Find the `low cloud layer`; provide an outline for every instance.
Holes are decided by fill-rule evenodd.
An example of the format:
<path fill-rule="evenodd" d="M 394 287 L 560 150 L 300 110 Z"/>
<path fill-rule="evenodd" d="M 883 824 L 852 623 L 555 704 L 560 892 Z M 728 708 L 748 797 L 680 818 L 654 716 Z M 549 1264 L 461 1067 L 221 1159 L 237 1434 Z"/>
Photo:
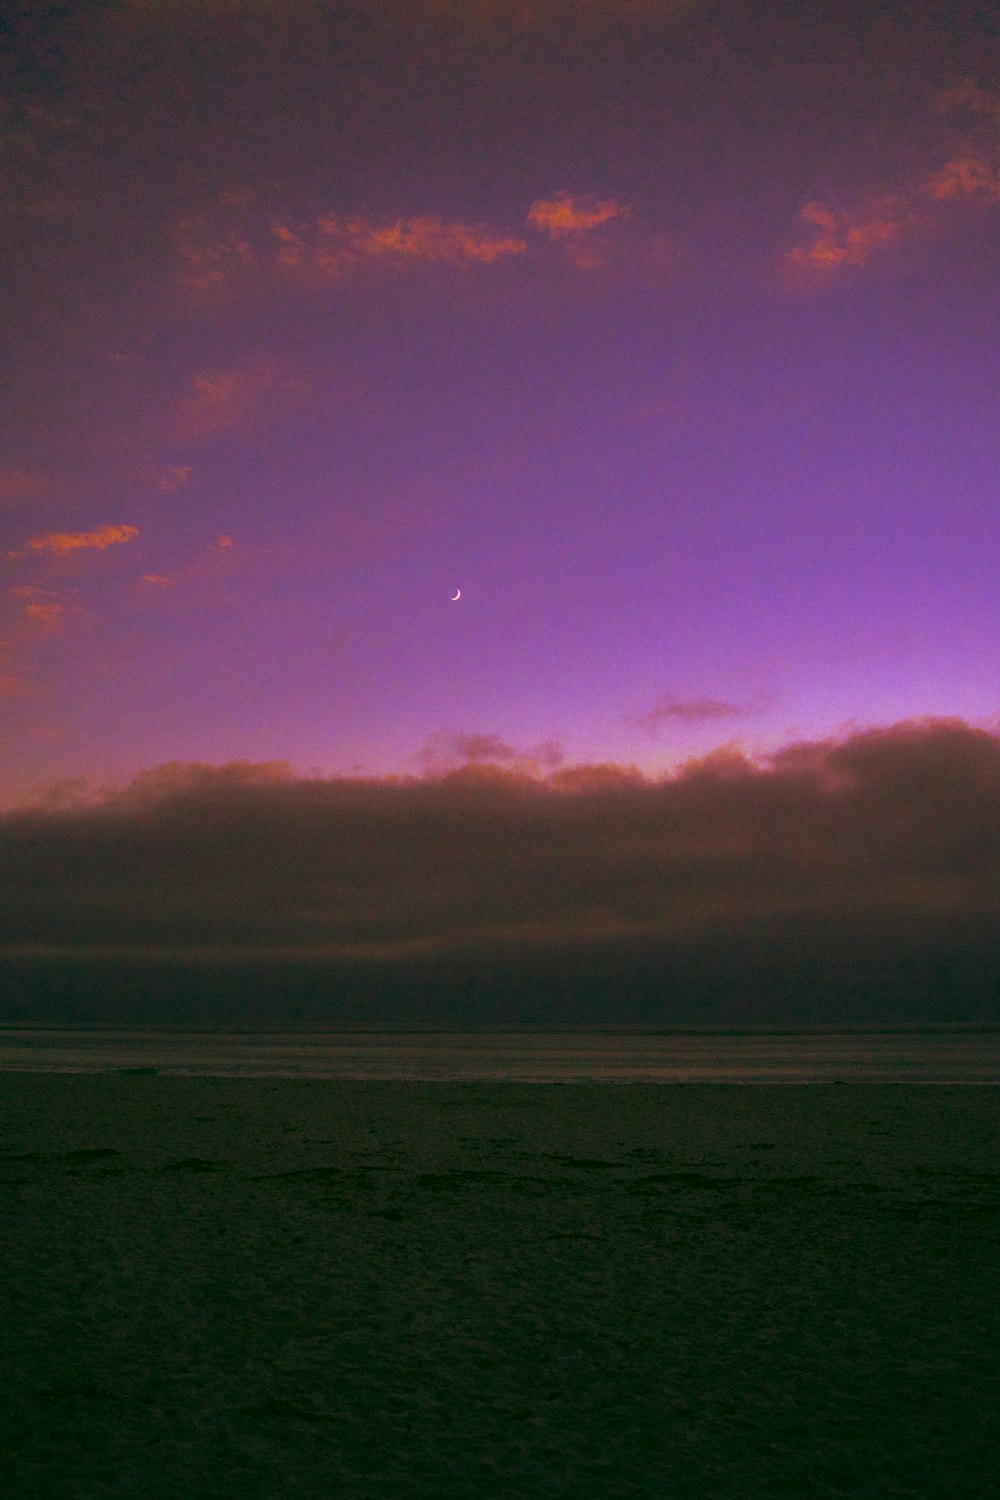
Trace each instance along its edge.
<path fill-rule="evenodd" d="M 1000 736 L 953 721 L 933 721 L 856 734 L 844 741 L 792 745 L 761 765 L 726 751 L 657 782 L 621 766 L 561 767 L 544 773 L 479 761 L 449 773 L 402 780 L 302 779 L 282 765 L 166 766 L 144 774 L 123 790 L 90 799 L 79 784 L 54 790 L 46 804 L 9 813 L 0 822 L 0 960 L 7 1018 L 240 1020 L 277 1023 L 375 1019 L 540 1020 L 979 1019 L 1000 1014 Z"/>

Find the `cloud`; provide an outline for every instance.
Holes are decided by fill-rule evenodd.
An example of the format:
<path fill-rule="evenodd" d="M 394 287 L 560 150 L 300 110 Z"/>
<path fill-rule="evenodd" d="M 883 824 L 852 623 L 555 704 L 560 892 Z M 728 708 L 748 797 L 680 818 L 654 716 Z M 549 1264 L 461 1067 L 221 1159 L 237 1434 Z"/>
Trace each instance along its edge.
<path fill-rule="evenodd" d="M 523 238 L 479 224 L 422 216 L 379 222 L 362 215 L 330 214 L 319 217 L 312 227 L 295 230 L 282 223 L 273 223 L 272 232 L 278 243 L 277 262 L 287 270 L 309 270 L 337 279 L 368 264 L 400 269 L 410 265 L 487 265 L 504 258 L 524 255 L 527 245 Z"/>
<path fill-rule="evenodd" d="M 155 482 L 157 490 L 161 493 L 172 493 L 188 485 L 194 472 L 192 466 L 172 465 L 158 469 L 155 475 Z"/>
<path fill-rule="evenodd" d="M 746 718 L 752 711 L 751 705 L 734 703 L 709 697 L 679 698 L 672 695 L 664 695 L 649 710 L 633 717 L 630 721 L 654 733 L 665 725 L 679 723 L 687 725 L 713 723 L 724 720 Z"/>
<path fill-rule="evenodd" d="M 219 293 L 257 278 L 269 279 L 278 274 L 322 282 L 361 274 L 366 268 L 399 271 L 418 266 L 470 267 L 524 255 L 528 245 L 522 237 L 481 224 L 426 215 L 377 220 L 363 214 L 341 214 L 330 212 L 305 223 L 290 223 L 279 217 L 272 218 L 264 233 L 259 220 L 245 221 L 243 231 L 219 231 L 219 213 L 183 220 L 178 233 L 182 283 L 199 293 Z"/>
<path fill-rule="evenodd" d="M 381 780 L 307 779 L 278 764 L 168 765 L 146 773 L 118 792 L 74 791 L 70 806 L 39 802 L 0 818 L 0 961 L 5 1005 L 37 1017 L 67 1007 L 79 1018 L 288 1018 L 288 1005 L 311 1018 L 592 1019 L 912 1018 L 971 1019 L 1000 1012 L 1000 736 L 956 721 L 928 721 L 857 733 L 843 740 L 791 745 L 762 763 L 730 752 L 694 762 L 669 779 L 647 779 L 629 767 L 568 767 L 532 772 L 516 769 L 507 742 L 470 736 L 471 763 L 440 774 Z"/>
<path fill-rule="evenodd" d="M 424 214 L 378 219 L 363 213 L 329 212 L 301 223 L 275 212 L 265 218 L 263 204 L 215 204 L 210 212 L 183 220 L 178 235 L 182 282 L 197 293 L 228 295 L 238 289 L 272 286 L 276 277 L 317 287 L 374 275 L 401 274 L 434 267 L 470 270 L 550 254 L 553 246 L 581 267 L 604 266 L 611 241 L 605 237 L 632 217 L 631 207 L 614 199 L 558 193 L 535 201 L 526 212 L 526 233 L 479 222 Z M 643 267 L 661 267 L 667 254 L 664 236 L 646 231 L 627 236 L 617 250 Z M 238 216 L 238 228 L 227 221 Z"/>
<path fill-rule="evenodd" d="M 1000 101 L 971 82 L 940 95 L 936 104 L 942 113 L 964 112 L 973 116 L 973 130 L 960 140 L 955 151 L 943 164 L 890 194 L 869 198 L 861 209 L 836 209 L 817 201 L 807 203 L 798 216 L 809 237 L 786 252 L 786 262 L 792 266 L 825 276 L 842 268 L 863 265 L 907 235 L 929 227 L 948 207 L 963 202 L 990 204 L 1000 201 Z"/>
<path fill-rule="evenodd" d="M 562 248 L 580 269 L 601 269 L 607 265 L 607 245 L 601 231 L 610 225 L 631 217 L 630 207 L 612 199 L 601 200 L 591 196 L 575 198 L 566 192 L 561 192 L 548 199 L 539 199 L 532 204 L 527 217 L 529 224 Z M 652 245 L 654 256 L 658 256 L 662 247 Z M 647 259 L 651 247 L 646 246 Z"/>
<path fill-rule="evenodd" d="M 63 555 L 83 550 L 105 550 L 110 547 L 134 541 L 139 535 L 139 530 L 131 524 L 101 526 L 89 531 L 79 532 L 45 532 L 30 538 L 25 545 L 29 552 Z"/>
<path fill-rule="evenodd" d="M 435 737 L 433 743 L 457 758 L 461 763 L 484 762 L 507 764 L 517 761 L 518 751 L 495 734 L 448 733 L 444 732 Z"/>
<path fill-rule="evenodd" d="M 40 690 L 33 661 L 34 648 L 59 633 L 68 619 L 83 614 L 81 607 L 75 600 L 75 591 L 61 593 L 54 589 L 30 584 L 9 586 L 4 592 L 2 615 L 0 619 L 0 697 L 10 699 L 31 697 Z"/>
<path fill-rule="evenodd" d="M 1000 200 L 1000 163 L 970 151 L 954 158 L 925 181 L 923 189 L 927 196 L 939 202 L 971 197 L 991 201 Z"/>
<path fill-rule="evenodd" d="M 168 410 L 164 424 L 167 437 L 178 442 L 197 442 L 221 433 L 240 430 L 260 420 L 265 410 L 270 417 L 279 413 L 297 400 L 307 388 L 307 382 L 284 362 L 267 358 L 238 365 L 207 368 L 195 374 L 182 395 Z M 168 472 L 185 482 L 191 471 L 187 466 L 177 466 Z"/>
<path fill-rule="evenodd" d="M 214 215 L 207 213 L 183 217 L 176 226 L 176 244 L 181 263 L 180 279 L 184 285 L 196 292 L 214 292 L 224 287 L 236 271 L 244 271 L 255 266 L 259 257 L 250 237 L 232 230 L 219 234 Z M 221 206 L 228 209 L 243 205 L 235 205 L 223 200 Z"/>
<path fill-rule="evenodd" d="M 575 198 L 565 192 L 561 192 L 548 199 L 539 199 L 532 204 L 527 216 L 528 222 L 542 232 L 554 238 L 559 238 L 592 230 L 628 214 L 629 208 L 611 199 Z"/>
<path fill-rule="evenodd" d="M 13 587 L 6 591 L 26 622 L 39 627 L 47 633 L 56 631 L 67 614 L 75 612 L 76 606 L 65 603 L 56 591 L 35 586 L 27 585 Z"/>
<path fill-rule="evenodd" d="M 499 770 L 521 776 L 537 776 L 552 770 L 564 762 L 565 753 L 556 741 L 547 741 L 529 750 L 520 750 L 495 734 L 441 730 L 430 737 L 416 759 L 428 775 L 442 775 L 463 768 Z"/>
<path fill-rule="evenodd" d="M 787 258 L 792 265 L 820 272 L 829 272 L 844 266 L 860 266 L 893 243 L 913 219 L 912 213 L 900 200 L 886 200 L 877 205 L 873 205 L 861 216 L 845 212 L 837 212 L 817 202 L 808 203 L 800 212 L 800 222 L 810 230 L 811 238 L 808 243 L 790 248 Z"/>

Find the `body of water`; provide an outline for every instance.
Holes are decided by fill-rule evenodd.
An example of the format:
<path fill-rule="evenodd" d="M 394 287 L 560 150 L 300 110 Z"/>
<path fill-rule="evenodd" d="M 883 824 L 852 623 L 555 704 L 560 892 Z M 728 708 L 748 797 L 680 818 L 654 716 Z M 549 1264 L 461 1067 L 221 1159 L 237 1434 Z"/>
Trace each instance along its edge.
<path fill-rule="evenodd" d="M 526 1029 L 495 1031 L 389 1029 L 306 1033 L 212 1033 L 180 1030 L 44 1029 L 0 1027 L 0 1071 L 76 1072 L 145 1071 L 177 1076 L 336 1078 L 362 1080 L 654 1083 L 711 1083 L 908 1082 L 930 1084 L 994 1084 L 1000 1082 L 1000 1029 L 953 1028 L 873 1031 L 671 1031 L 660 1028 Z"/>

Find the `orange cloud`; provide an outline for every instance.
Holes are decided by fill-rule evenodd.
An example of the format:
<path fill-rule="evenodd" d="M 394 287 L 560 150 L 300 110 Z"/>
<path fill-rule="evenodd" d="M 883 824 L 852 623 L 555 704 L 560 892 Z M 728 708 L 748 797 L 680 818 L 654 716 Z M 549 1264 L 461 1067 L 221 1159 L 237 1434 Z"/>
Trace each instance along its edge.
<path fill-rule="evenodd" d="M 943 112 L 963 111 L 973 117 L 970 132 L 950 159 L 918 186 L 921 195 L 937 203 L 966 198 L 994 201 L 1000 200 L 1000 98 L 989 93 L 970 79 L 959 86 L 940 95 L 936 103 Z"/>
<path fill-rule="evenodd" d="M 839 213 L 817 202 L 808 203 L 799 214 L 801 222 L 815 232 L 809 244 L 795 247 L 788 252 L 788 259 L 792 264 L 816 271 L 825 272 L 848 266 L 861 265 L 896 240 L 913 215 L 899 200 L 886 200 L 863 218 L 844 212 Z"/>
<path fill-rule="evenodd" d="M 256 263 L 257 257 L 249 240 L 236 234 L 227 234 L 220 238 L 214 238 L 211 221 L 202 215 L 180 221 L 177 231 L 177 248 L 182 262 L 181 281 L 193 290 L 203 292 L 217 291 L 223 288 L 235 270 L 248 268 Z"/>
<path fill-rule="evenodd" d="M 964 197 L 978 197 L 995 200 L 1000 199 L 1000 165 L 979 154 L 969 152 L 950 161 L 923 184 L 924 194 L 937 201 L 946 201 Z"/>
<path fill-rule="evenodd" d="M 169 588 L 174 586 L 176 582 L 174 578 L 169 576 L 149 573 L 142 575 L 142 582 L 154 588 L 163 589 Z"/>
<path fill-rule="evenodd" d="M 566 192 L 559 192 L 549 199 L 538 199 L 531 205 L 526 220 L 537 229 L 555 238 L 586 232 L 630 213 L 628 207 L 611 199 L 599 201 L 591 198 L 575 198 Z"/>
<path fill-rule="evenodd" d="M 104 550 L 112 546 L 129 542 L 137 538 L 140 534 L 136 526 L 125 525 L 106 525 L 87 532 L 46 532 L 29 539 L 26 544 L 28 551 L 61 555 L 81 550 Z"/>
<path fill-rule="evenodd" d="M 67 607 L 57 602 L 34 602 L 25 605 L 25 612 L 29 619 L 49 631 L 57 629 L 63 617 L 67 612 Z"/>
<path fill-rule="evenodd" d="M 900 238 L 903 232 L 932 222 L 945 206 L 964 200 L 992 203 L 1000 201 L 1000 101 L 971 82 L 941 95 L 936 102 L 941 110 L 963 109 L 977 117 L 968 136 L 944 164 L 926 176 L 917 179 L 890 196 L 870 200 L 863 212 L 837 211 L 820 202 L 807 203 L 798 217 L 813 232 L 809 243 L 794 246 L 785 257 L 790 264 L 822 274 L 862 264 Z"/>
<path fill-rule="evenodd" d="M 379 224 L 363 216 L 346 217 L 330 214 L 317 220 L 318 240 L 313 253 L 313 263 L 326 273 L 336 275 L 352 265 L 375 260 L 401 265 L 414 262 L 455 264 L 474 263 L 489 264 L 503 257 L 523 254 L 527 248 L 525 240 L 483 226 L 465 222 L 444 220 L 431 216 L 420 216 Z"/>
<path fill-rule="evenodd" d="M 65 603 L 56 591 L 32 585 L 20 585 L 7 590 L 8 597 L 14 601 L 24 621 L 41 629 L 46 633 L 50 633 L 58 628 L 67 614 L 77 612 L 77 607 Z"/>
<path fill-rule="evenodd" d="M 182 280 L 196 291 L 222 291 L 233 278 L 255 266 L 336 278 L 371 264 L 400 267 L 417 264 L 490 264 L 504 257 L 521 255 L 528 249 L 524 239 L 484 225 L 423 215 L 380 222 L 365 215 L 342 215 L 331 213 L 319 217 L 314 223 L 294 227 L 277 219 L 270 224 L 271 240 L 256 247 L 245 236 L 227 235 L 212 238 L 207 219 L 184 221 L 178 242 L 183 263 Z"/>
<path fill-rule="evenodd" d="M 181 278 L 191 289 L 225 295 L 240 286 L 266 283 L 275 274 L 319 284 L 376 271 L 399 271 L 434 266 L 474 268 L 526 257 L 540 248 L 528 235 L 481 222 L 422 214 L 380 220 L 364 213 L 331 212 L 298 224 L 273 213 L 265 226 L 260 205 L 240 203 L 221 202 L 204 215 L 183 220 L 177 241 L 183 264 Z M 630 207 L 614 199 L 572 195 L 563 191 L 534 201 L 526 213 L 526 227 L 559 246 L 580 266 L 600 266 L 606 262 L 601 237 L 608 227 L 632 217 Z M 647 234 L 642 245 L 630 247 L 637 261 L 663 262 L 665 248 L 660 237 Z M 231 223 L 235 215 L 241 220 L 235 229 Z"/>

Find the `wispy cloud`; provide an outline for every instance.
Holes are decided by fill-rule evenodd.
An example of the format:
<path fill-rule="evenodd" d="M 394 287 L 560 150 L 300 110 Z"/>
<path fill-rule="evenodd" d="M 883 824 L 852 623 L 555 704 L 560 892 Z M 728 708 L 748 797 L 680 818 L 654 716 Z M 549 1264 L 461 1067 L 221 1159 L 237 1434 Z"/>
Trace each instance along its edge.
<path fill-rule="evenodd" d="M 835 211 L 818 202 L 809 203 L 800 211 L 800 221 L 810 234 L 808 242 L 792 247 L 787 257 L 790 264 L 820 272 L 829 272 L 844 266 L 859 266 L 894 242 L 914 218 L 912 210 L 901 200 L 884 200 L 880 203 L 869 205 L 863 214 Z"/>
<path fill-rule="evenodd" d="M 239 430 L 258 420 L 265 406 L 272 415 L 279 412 L 306 389 L 306 380 L 285 363 L 268 357 L 234 366 L 209 368 L 194 374 L 184 392 L 168 411 L 164 424 L 167 436 L 178 442 L 196 442 L 223 432 Z M 175 488 L 186 482 L 192 470 L 186 466 L 178 466 L 166 471 L 178 480 Z"/>
<path fill-rule="evenodd" d="M 971 82 L 940 95 L 936 103 L 942 113 L 962 112 L 973 117 L 973 128 L 942 164 L 891 193 L 868 198 L 859 208 L 837 208 L 816 200 L 805 205 L 798 216 L 805 233 L 802 241 L 785 252 L 788 265 L 824 277 L 846 267 L 860 267 L 906 236 L 928 226 L 949 207 L 964 202 L 988 205 L 1000 201 L 1000 100 Z"/>
<path fill-rule="evenodd" d="M 368 259 L 390 261 L 459 264 L 475 262 L 489 264 L 504 257 L 522 255 L 527 248 L 524 239 L 482 225 L 420 216 L 380 224 L 364 218 L 339 216 L 331 214 L 316 221 L 319 240 L 318 261 L 324 268 Z"/>
<path fill-rule="evenodd" d="M 61 632 L 70 618 L 84 614 L 74 590 L 62 591 L 34 584 L 19 584 L 5 588 L 0 613 L 0 697 L 18 699 L 36 696 L 40 689 L 37 669 L 36 650 Z"/>
<path fill-rule="evenodd" d="M 275 212 L 263 219 L 263 205 L 216 205 L 210 212 L 183 220 L 178 240 L 183 282 L 198 293 L 228 293 L 239 287 L 270 284 L 276 276 L 316 286 L 372 275 L 401 274 L 434 267 L 470 271 L 557 252 L 584 268 L 606 264 L 610 234 L 633 215 L 630 206 L 615 199 L 572 195 L 565 191 L 534 200 L 520 229 L 424 214 L 378 219 L 363 213 L 330 212 L 303 222 Z M 641 262 L 663 259 L 662 237 L 648 231 L 630 241 L 631 253 Z M 240 218 L 238 230 L 226 222 L 234 213 Z"/>
<path fill-rule="evenodd" d="M 184 285 L 196 292 L 211 292 L 220 290 L 230 281 L 235 273 L 254 267 L 258 262 L 258 254 L 250 240 L 230 231 L 220 235 L 212 217 L 206 214 L 186 217 L 178 224 L 176 235 L 177 250 L 181 263 L 180 279 Z"/>
<path fill-rule="evenodd" d="M 612 199 L 601 200 L 571 196 L 568 192 L 561 192 L 548 199 L 538 199 L 529 207 L 527 222 L 547 235 L 557 239 L 592 230 L 629 214 L 630 210 L 624 205 Z"/>
<path fill-rule="evenodd" d="M 67 615 L 78 611 L 78 606 L 67 602 L 57 591 L 34 585 L 18 585 L 7 589 L 7 595 L 26 622 L 39 627 L 47 633 L 51 633 L 58 629 Z"/>
<path fill-rule="evenodd" d="M 321 281 L 337 280 L 379 267 L 384 271 L 419 266 L 471 267 L 523 255 L 528 247 L 523 236 L 481 224 L 423 214 L 380 221 L 364 214 L 327 213 L 307 222 L 295 222 L 276 215 L 265 225 L 244 219 L 244 231 L 220 230 L 220 213 L 183 220 L 178 236 L 182 282 L 199 293 L 220 292 L 255 275 L 267 277 L 276 273 Z"/>
<path fill-rule="evenodd" d="M 579 268 L 589 270 L 603 269 L 608 260 L 606 237 L 602 232 L 609 226 L 631 217 L 631 208 L 613 199 L 599 199 L 593 196 L 577 197 L 561 191 L 550 198 L 536 200 L 529 209 L 527 221 L 535 229 L 564 250 Z"/>
<path fill-rule="evenodd" d="M 923 183 L 923 190 L 928 197 L 940 203 L 963 198 L 976 198 L 986 201 L 997 201 L 1000 197 L 1000 161 L 973 151 L 969 151 L 952 159 Z"/>
<path fill-rule="evenodd" d="M 764 706 L 767 700 L 760 697 L 749 702 L 738 703 L 707 696 L 700 696 L 685 698 L 672 695 L 664 695 L 646 711 L 631 716 L 628 721 L 654 735 L 670 725 L 704 725 L 747 718 Z"/>
<path fill-rule="evenodd" d="M 25 545 L 28 552 L 61 555 L 87 550 L 105 550 L 110 547 L 130 542 L 139 537 L 139 528 L 126 524 L 101 526 L 89 531 L 73 532 L 45 532 L 28 539 Z"/>
<path fill-rule="evenodd" d="M 179 465 L 171 465 L 157 469 L 155 476 L 155 484 L 158 491 L 164 494 L 174 493 L 178 490 L 186 487 L 190 482 L 194 471 L 191 466 Z"/>
<path fill-rule="evenodd" d="M 547 741 L 526 750 L 519 749 L 495 733 L 440 730 L 429 738 L 416 758 L 426 775 L 441 775 L 467 768 L 493 769 L 525 776 L 544 775 L 565 762 L 565 753 L 557 741 Z"/>

